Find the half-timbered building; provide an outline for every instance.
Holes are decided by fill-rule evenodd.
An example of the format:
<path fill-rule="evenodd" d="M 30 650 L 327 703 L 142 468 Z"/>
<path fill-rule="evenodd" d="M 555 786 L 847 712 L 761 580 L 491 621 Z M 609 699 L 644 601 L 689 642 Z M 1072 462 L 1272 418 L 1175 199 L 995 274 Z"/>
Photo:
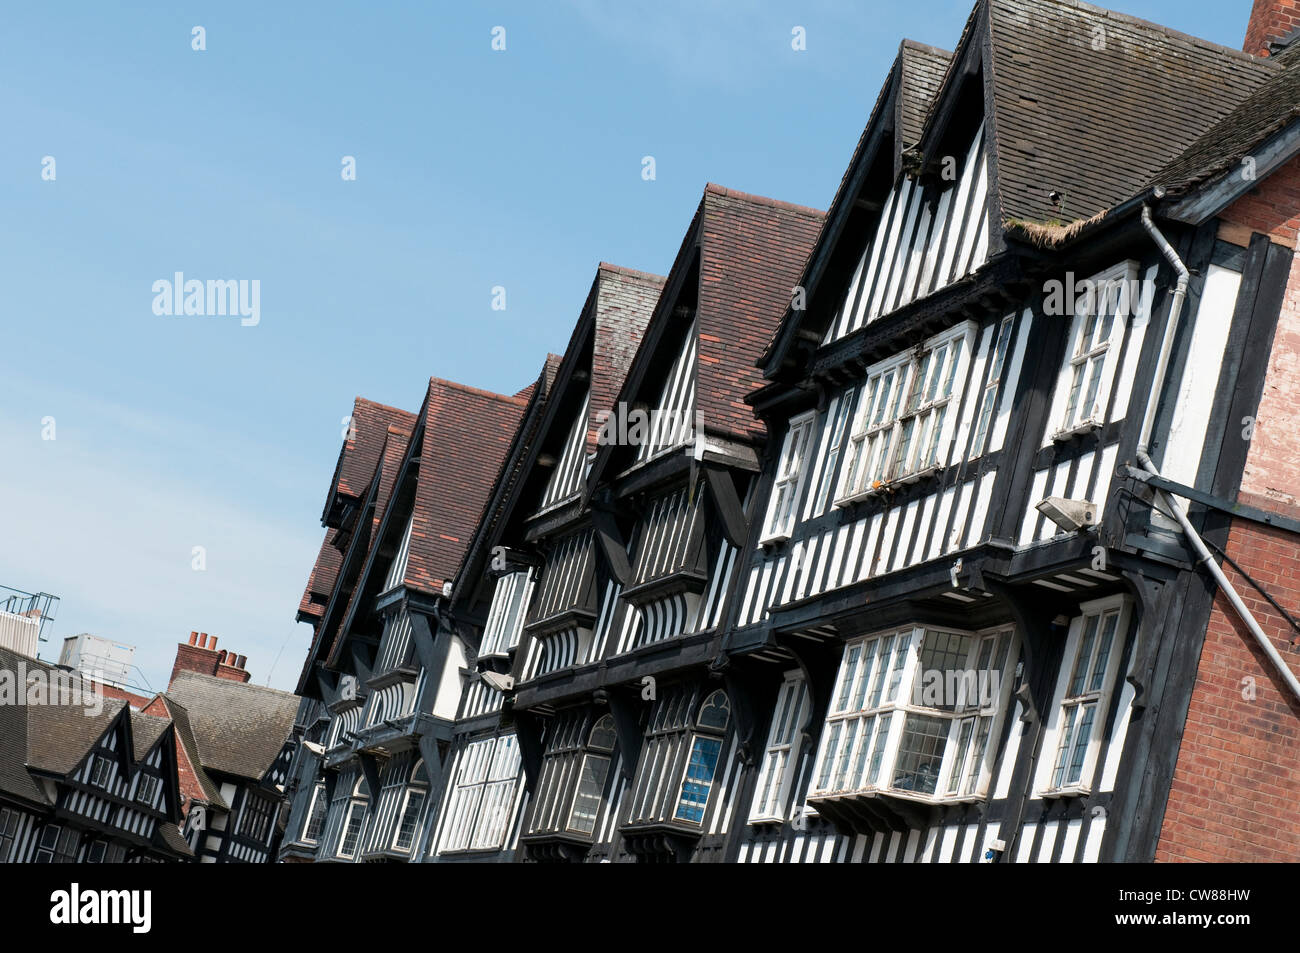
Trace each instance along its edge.
<path fill-rule="evenodd" d="M 801 280 L 808 306 L 788 313 L 762 360 L 766 384 L 750 398 L 773 434 L 726 638 L 732 666 L 753 673 L 753 705 L 765 714 L 741 788 L 747 811 L 730 854 L 739 861 L 1151 860 L 1195 672 L 1196 650 L 1217 584 L 1202 568 L 1200 533 L 1213 536 L 1213 499 L 1236 495 L 1244 450 L 1238 420 L 1255 415 L 1262 384 L 1258 352 L 1267 351 L 1289 253 L 1167 193 L 1168 167 L 1279 70 L 1278 64 L 1104 10 L 1065 0 L 980 0 L 953 55 L 904 42 Z"/>
<path fill-rule="evenodd" d="M 134 711 L 125 702 L 101 697 L 92 704 L 89 684 L 75 678 L 77 689 L 66 697 L 28 691 L 38 679 L 48 685 L 69 673 L 0 647 L 0 670 L 9 681 L 21 676 L 21 685 L 9 685 L 0 712 L 0 863 L 101 863 L 189 861 L 194 854 L 179 832 L 182 807 L 177 777 L 174 724 L 169 720 Z"/>
<path fill-rule="evenodd" d="M 183 832 L 199 863 L 268 863 L 276 858 L 282 831 L 289 763 L 292 755 L 291 728 L 300 700 L 291 693 L 180 669 L 172 679 L 167 691 L 154 699 L 144 711 L 169 719 L 176 727 L 176 754 L 183 768 L 185 804 Z"/>
<path fill-rule="evenodd" d="M 430 847 L 435 859 L 513 859 L 520 848 L 531 857 L 587 850 L 597 841 L 594 813 L 572 810 L 579 760 L 590 774 L 584 804 L 602 803 L 612 746 L 603 748 L 603 755 L 585 755 L 594 730 L 597 748 L 608 743 L 608 718 L 602 729 L 590 703 L 571 706 L 557 718 L 540 719 L 504 705 L 516 685 L 589 662 L 601 590 L 612 578 L 597 550 L 598 521 L 582 498 L 592 458 L 663 286 L 664 278 L 601 263 L 563 357 L 554 362 L 553 377 L 541 401 L 519 431 L 467 555 L 451 607 L 461 631 L 474 652 L 464 688 L 450 773 Z M 494 819 L 507 786 L 503 775 L 507 766 L 520 794 L 545 803 L 525 813 L 510 811 L 512 838 L 502 843 L 502 822 Z M 561 756 L 556 726 L 563 722 L 569 743 Z M 497 761 L 499 750 L 509 751 L 509 763 Z"/>
<path fill-rule="evenodd" d="M 1300 732 L 1300 683 L 1280 650 L 1300 627 L 1282 602 L 1297 590 L 1270 562 L 1300 570 L 1300 516 L 1294 491 L 1296 353 L 1300 51 L 1284 28 L 1296 0 L 1258 0 L 1244 53 L 1072 0 L 978 0 L 953 52 L 903 41 L 827 214 L 708 185 L 666 280 L 601 265 L 567 350 L 492 429 L 494 450 L 471 464 L 429 413 L 374 412 L 342 451 L 326 510 L 327 537 L 299 611 L 316 631 L 303 679 L 285 859 L 465 861 L 1014 862 L 1135 861 L 1271 855 L 1269 826 L 1300 842 L 1270 772 Z M 1257 771 L 1220 813 L 1204 792 L 1230 783 L 1208 766 L 1225 751 Z M 472 508 L 431 518 L 419 501 L 455 471 Z M 1265 684 L 1259 704 L 1234 682 L 1242 669 Z M 411 542 L 433 532 L 450 545 L 417 557 Z M 1196 844 L 1197 823 L 1216 827 L 1213 845 Z M 1267 820 L 1249 817 L 1261 791 Z"/>
<path fill-rule="evenodd" d="M 715 643 L 745 532 L 745 502 L 751 497 L 764 439 L 763 426 L 743 400 L 759 379 L 753 364 L 773 330 L 822 221 L 820 212 L 709 185 L 650 314 L 640 345 L 602 407 L 576 395 L 560 395 L 552 412 L 567 440 L 555 471 L 536 475 L 519 499 L 505 542 L 527 562 L 497 582 L 498 605 L 515 598 L 516 579 L 524 588 L 509 637 L 519 641 L 509 672 L 509 711 L 517 727 L 532 804 L 526 822 L 521 857 L 533 860 L 675 860 L 721 858 L 734 806 L 740 713 L 715 662 Z"/>
<path fill-rule="evenodd" d="M 421 855 L 433 790 L 443 782 L 444 760 L 459 706 L 468 649 L 447 616 L 447 604 L 461 560 L 491 486 L 536 385 L 511 398 L 433 378 L 417 416 L 367 404 L 343 448 L 326 507 L 327 545 L 341 552 L 341 559 L 319 561 L 300 610 L 319 621 L 299 689 L 307 699 L 300 709 L 297 729 L 305 741 L 289 771 L 295 786 L 284 858 L 341 861 L 408 861 Z M 486 769 L 490 776 L 504 775 L 511 762 L 507 744 L 500 759 Z M 322 607 L 318 596 L 332 579 Z"/>

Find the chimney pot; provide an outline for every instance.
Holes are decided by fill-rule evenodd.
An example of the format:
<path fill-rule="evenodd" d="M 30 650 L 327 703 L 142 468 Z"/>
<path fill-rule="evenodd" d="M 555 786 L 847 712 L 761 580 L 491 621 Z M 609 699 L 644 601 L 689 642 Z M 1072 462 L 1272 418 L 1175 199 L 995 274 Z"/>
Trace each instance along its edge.
<path fill-rule="evenodd" d="M 216 636 L 212 636 L 211 635 L 208 648 L 212 651 L 216 651 L 217 647 L 217 641 L 218 641 Z"/>
<path fill-rule="evenodd" d="M 192 646 L 196 645 L 198 635 L 197 631 L 191 631 L 189 637 L 189 642 L 188 644 Z"/>
<path fill-rule="evenodd" d="M 197 644 L 199 648 L 206 648 L 207 641 L 207 637 L 206 633 L 201 633 Z"/>

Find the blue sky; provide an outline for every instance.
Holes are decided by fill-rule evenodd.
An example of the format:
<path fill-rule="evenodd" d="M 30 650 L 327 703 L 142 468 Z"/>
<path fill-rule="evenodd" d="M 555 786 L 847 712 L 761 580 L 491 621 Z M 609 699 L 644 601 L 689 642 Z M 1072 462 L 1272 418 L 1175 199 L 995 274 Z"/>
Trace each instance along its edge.
<path fill-rule="evenodd" d="M 0 246 L 4 364 L 0 376 L 0 585 L 60 595 L 62 604 L 41 655 L 54 657 L 62 638 L 85 630 L 137 645 L 141 681 L 164 689 L 176 643 L 198 628 L 247 658 L 256 682 L 292 688 L 311 634 L 292 619 L 320 540 L 319 514 L 354 394 L 416 410 L 430 374 L 511 393 L 535 378 L 546 351 L 562 352 L 599 260 L 664 273 L 707 181 L 822 208 L 828 205 L 902 36 L 952 49 L 971 8 L 968 0 L 908 2 L 556 2 L 541 3 L 285 4 L 6 4 L 0 15 Z M 155 316 L 152 284 L 178 271 L 194 279 L 258 279 L 261 322 L 245 327 L 235 317 Z M 1117 8 L 1230 46 L 1241 43 L 1249 1 L 1121 0 Z M 791 50 L 792 27 L 806 28 L 807 50 Z M 505 26 L 506 51 L 492 51 L 492 27 Z M 355 156 L 356 181 L 341 179 L 342 157 Z M 193 546 L 206 547 L 207 570 L 192 570 Z M 506 311 L 491 310 L 492 288 L 506 288 Z M 642 180 L 642 156 L 655 157 L 657 179 Z M 191 49 L 193 26 L 205 27 L 206 51 Z M 42 157 L 55 157 L 55 180 L 41 180 Z M 44 417 L 54 417 L 55 440 L 42 439 Z"/>

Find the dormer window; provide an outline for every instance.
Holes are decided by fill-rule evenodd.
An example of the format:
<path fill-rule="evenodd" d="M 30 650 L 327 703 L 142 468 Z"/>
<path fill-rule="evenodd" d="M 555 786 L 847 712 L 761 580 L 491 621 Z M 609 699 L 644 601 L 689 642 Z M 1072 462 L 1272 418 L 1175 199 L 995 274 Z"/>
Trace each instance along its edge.
<path fill-rule="evenodd" d="M 161 784 L 160 778 L 152 775 L 142 774 L 137 780 L 136 800 L 141 804 L 152 805 Z"/>
<path fill-rule="evenodd" d="M 108 788 L 112 775 L 112 759 L 101 755 L 95 755 L 93 761 L 89 778 L 89 782 L 93 787 Z"/>

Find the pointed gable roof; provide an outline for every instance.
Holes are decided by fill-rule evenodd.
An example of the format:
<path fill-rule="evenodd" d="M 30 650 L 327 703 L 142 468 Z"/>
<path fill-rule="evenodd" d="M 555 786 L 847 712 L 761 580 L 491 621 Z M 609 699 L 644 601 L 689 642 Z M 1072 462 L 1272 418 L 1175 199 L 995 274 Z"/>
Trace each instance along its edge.
<path fill-rule="evenodd" d="M 601 424 L 600 413 L 614 410 L 629 366 L 634 357 L 664 284 L 665 277 L 601 262 L 592 286 L 595 302 L 594 338 L 586 447 L 589 452 L 595 449 Z"/>
<path fill-rule="evenodd" d="M 413 523 L 405 585 L 436 594 L 455 577 L 492 486 L 504 460 L 528 400 L 524 397 L 512 397 L 432 378 L 419 423 L 424 428 L 413 512 Z"/>
<path fill-rule="evenodd" d="M 1216 123 L 1228 115 L 1278 69 L 1276 63 L 1132 17 L 1075 0 L 979 0 L 975 15 L 987 19 L 986 89 L 993 121 L 990 139 L 995 155 L 990 187 L 996 189 L 1004 222 L 1056 223 L 1088 219 L 1126 201 L 1152 182 L 1158 172 Z M 1053 190 L 1065 195 L 1059 208 L 1048 197 Z"/>
<path fill-rule="evenodd" d="M 821 229 L 825 212 L 732 190 L 710 183 L 701 202 L 700 273 L 698 316 L 697 410 L 708 430 L 735 438 L 756 441 L 764 437 L 765 427 L 745 402 L 745 397 L 763 382 L 756 364 L 786 309 Z"/>
<path fill-rule="evenodd" d="M 341 502 L 355 502 L 365 496 L 384 446 L 385 436 L 391 427 L 409 433 L 415 421 L 415 415 L 400 409 L 368 400 L 359 396 L 354 401 L 350 427 L 341 448 L 321 521 L 327 525 L 333 525 Z"/>
<path fill-rule="evenodd" d="M 299 700 L 296 695 L 265 687 L 183 671 L 178 673 L 164 697 L 168 702 L 178 702 L 188 716 L 188 726 L 196 743 L 199 762 L 206 771 L 215 771 L 258 782 L 275 761 L 291 731 Z"/>
<path fill-rule="evenodd" d="M 873 169 L 878 165 L 883 150 L 887 148 L 892 156 L 892 179 L 901 175 L 902 153 L 918 144 L 938 91 L 946 80 L 953 53 L 905 39 L 888 73 L 825 217 L 825 222 L 815 248 L 811 251 L 797 283 L 804 288 L 810 304 L 826 273 L 829 256 L 857 212 L 856 204 Z M 777 368 L 797 335 L 807 311 L 793 312 L 786 308 L 757 362 L 768 374 Z"/>

